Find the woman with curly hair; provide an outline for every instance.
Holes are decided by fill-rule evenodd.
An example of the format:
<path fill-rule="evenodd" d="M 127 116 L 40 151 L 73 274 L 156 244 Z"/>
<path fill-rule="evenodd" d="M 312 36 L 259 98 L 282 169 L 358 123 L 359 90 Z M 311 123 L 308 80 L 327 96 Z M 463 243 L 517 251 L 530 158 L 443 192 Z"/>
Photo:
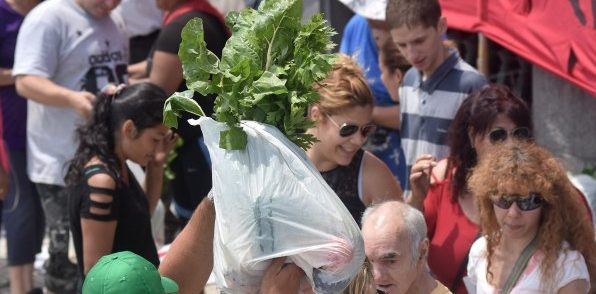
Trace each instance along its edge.
<path fill-rule="evenodd" d="M 469 287 L 472 293 L 587 293 L 596 281 L 596 244 L 594 230 L 576 189 L 572 186 L 563 167 L 551 154 L 534 144 L 518 142 L 494 149 L 482 160 L 469 179 L 468 186 L 477 199 L 480 210 L 480 217 L 483 236 L 474 243 L 470 252 L 468 267 Z"/>

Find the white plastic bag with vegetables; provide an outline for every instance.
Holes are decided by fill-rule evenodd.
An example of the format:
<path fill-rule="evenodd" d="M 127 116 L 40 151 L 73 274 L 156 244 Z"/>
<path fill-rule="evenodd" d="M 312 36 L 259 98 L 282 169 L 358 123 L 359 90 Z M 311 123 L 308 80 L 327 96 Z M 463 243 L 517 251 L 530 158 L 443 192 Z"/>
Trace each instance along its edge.
<path fill-rule="evenodd" d="M 214 271 L 218 287 L 226 293 L 258 293 L 261 278 L 271 259 L 286 256 L 305 271 L 314 290 L 318 293 L 340 293 L 360 269 L 364 260 L 363 242 L 357 225 L 341 201 L 323 179 L 302 150 L 290 141 L 275 127 L 250 121 L 240 123 L 247 135 L 246 150 L 226 150 L 219 147 L 219 133 L 228 127 L 209 118 L 204 117 L 199 120 L 212 161 L 214 205 L 217 213 L 214 236 Z"/>
<path fill-rule="evenodd" d="M 206 48 L 201 20 L 190 20 L 183 30 L 179 53 L 188 90 L 171 96 L 164 105 L 164 123 L 175 128 L 182 110 L 201 116 L 202 112 L 193 97 L 195 92 L 205 95 L 216 95 L 214 119 L 202 117 L 199 121 L 211 156 L 216 220 L 214 250 L 216 283 L 225 293 L 257 293 L 262 276 L 272 258 L 285 256 L 304 270 L 314 290 L 318 293 L 340 293 L 360 269 L 364 259 L 363 242 L 357 225 L 342 203 L 306 157 L 304 150 L 316 140 L 313 136 L 302 132 L 313 124 L 306 116 L 306 109 L 319 98 L 312 85 L 325 79 L 336 57 L 327 53 L 333 47 L 330 38 L 334 33 L 320 15 L 315 15 L 306 25 L 301 22 L 302 5 L 300 0 L 264 0 L 257 10 L 249 9 L 229 14 L 226 19 L 233 33 L 223 49 L 221 60 Z"/>

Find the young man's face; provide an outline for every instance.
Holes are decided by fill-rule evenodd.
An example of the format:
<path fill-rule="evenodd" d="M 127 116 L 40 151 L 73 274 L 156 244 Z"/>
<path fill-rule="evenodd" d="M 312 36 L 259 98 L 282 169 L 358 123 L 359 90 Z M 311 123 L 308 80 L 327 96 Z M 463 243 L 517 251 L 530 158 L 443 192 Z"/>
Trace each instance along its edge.
<path fill-rule="evenodd" d="M 436 27 L 426 27 L 422 25 L 418 25 L 411 27 L 404 25 L 397 28 L 391 29 L 390 33 L 397 47 L 409 63 L 417 69 L 422 72 L 426 78 L 443 62 L 446 57 L 445 49 L 442 43 L 442 37 L 446 30 L 446 23 L 444 18 L 441 18 Z"/>
<path fill-rule="evenodd" d="M 117 6 L 118 6 L 121 0 L 77 0 L 77 2 L 86 12 L 90 14 L 95 18 L 100 19 L 109 16 L 110 12 Z"/>

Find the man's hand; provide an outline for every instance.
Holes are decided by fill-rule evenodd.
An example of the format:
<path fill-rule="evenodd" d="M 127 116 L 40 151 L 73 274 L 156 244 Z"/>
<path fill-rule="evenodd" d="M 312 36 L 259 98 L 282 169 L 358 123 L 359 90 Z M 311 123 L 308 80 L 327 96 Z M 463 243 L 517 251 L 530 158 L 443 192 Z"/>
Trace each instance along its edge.
<path fill-rule="evenodd" d="M 83 117 L 88 120 L 91 117 L 93 109 L 93 105 L 96 99 L 95 95 L 89 92 L 85 91 L 79 92 L 72 92 L 69 96 L 70 103 L 72 108 L 76 111 Z"/>
<path fill-rule="evenodd" d="M 304 275 L 304 272 L 296 265 L 292 263 L 285 263 L 285 257 L 284 257 L 274 259 L 266 271 L 261 283 L 260 293 L 265 294 L 279 294 L 298 293 L 300 286 L 300 281 Z"/>

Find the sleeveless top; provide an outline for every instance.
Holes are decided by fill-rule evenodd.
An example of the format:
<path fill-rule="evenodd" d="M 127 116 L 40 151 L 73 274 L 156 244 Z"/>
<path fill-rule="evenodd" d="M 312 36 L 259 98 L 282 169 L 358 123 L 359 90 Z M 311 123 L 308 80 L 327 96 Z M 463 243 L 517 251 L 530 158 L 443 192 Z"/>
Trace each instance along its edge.
<path fill-rule="evenodd" d="M 127 169 L 129 180 L 128 184 L 102 164 L 98 164 L 85 167 L 83 180 L 72 188 L 69 197 L 70 222 L 74 245 L 80 272 L 83 278 L 84 266 L 83 239 L 80 218 L 101 221 L 118 221 L 114 237 L 111 253 L 123 251 L 131 251 L 145 258 L 157 267 L 159 263 L 156 247 L 152 236 L 150 218 L 149 205 L 147 197 L 131 172 Z M 115 190 L 89 186 L 88 179 L 97 174 L 108 174 L 116 183 Z M 112 202 L 106 203 L 100 203 L 90 199 L 91 192 L 112 197 Z M 109 214 L 96 214 L 90 209 L 93 207 L 109 211 Z"/>
<path fill-rule="evenodd" d="M 352 160 L 348 166 L 339 166 L 329 171 L 321 172 L 321 174 L 327 183 L 339 197 L 359 226 L 362 214 L 366 207 L 362 201 L 360 191 L 362 174 L 361 169 L 364 154 L 364 150 L 360 149 L 354 156 Z"/>
<path fill-rule="evenodd" d="M 455 281 L 458 269 L 462 266 L 472 244 L 477 237 L 479 232 L 479 227 L 466 216 L 458 201 L 453 199 L 452 183 L 454 169 L 449 165 L 446 170 L 446 177 L 442 180 L 437 179 L 434 173 L 431 173 L 435 181 L 429 188 L 424 203 L 424 216 L 427 224 L 429 241 L 428 264 L 436 279 L 445 285 L 452 287 Z M 459 282 L 457 289 L 450 289 L 457 294 L 466 294 L 467 292 L 463 282 Z"/>

